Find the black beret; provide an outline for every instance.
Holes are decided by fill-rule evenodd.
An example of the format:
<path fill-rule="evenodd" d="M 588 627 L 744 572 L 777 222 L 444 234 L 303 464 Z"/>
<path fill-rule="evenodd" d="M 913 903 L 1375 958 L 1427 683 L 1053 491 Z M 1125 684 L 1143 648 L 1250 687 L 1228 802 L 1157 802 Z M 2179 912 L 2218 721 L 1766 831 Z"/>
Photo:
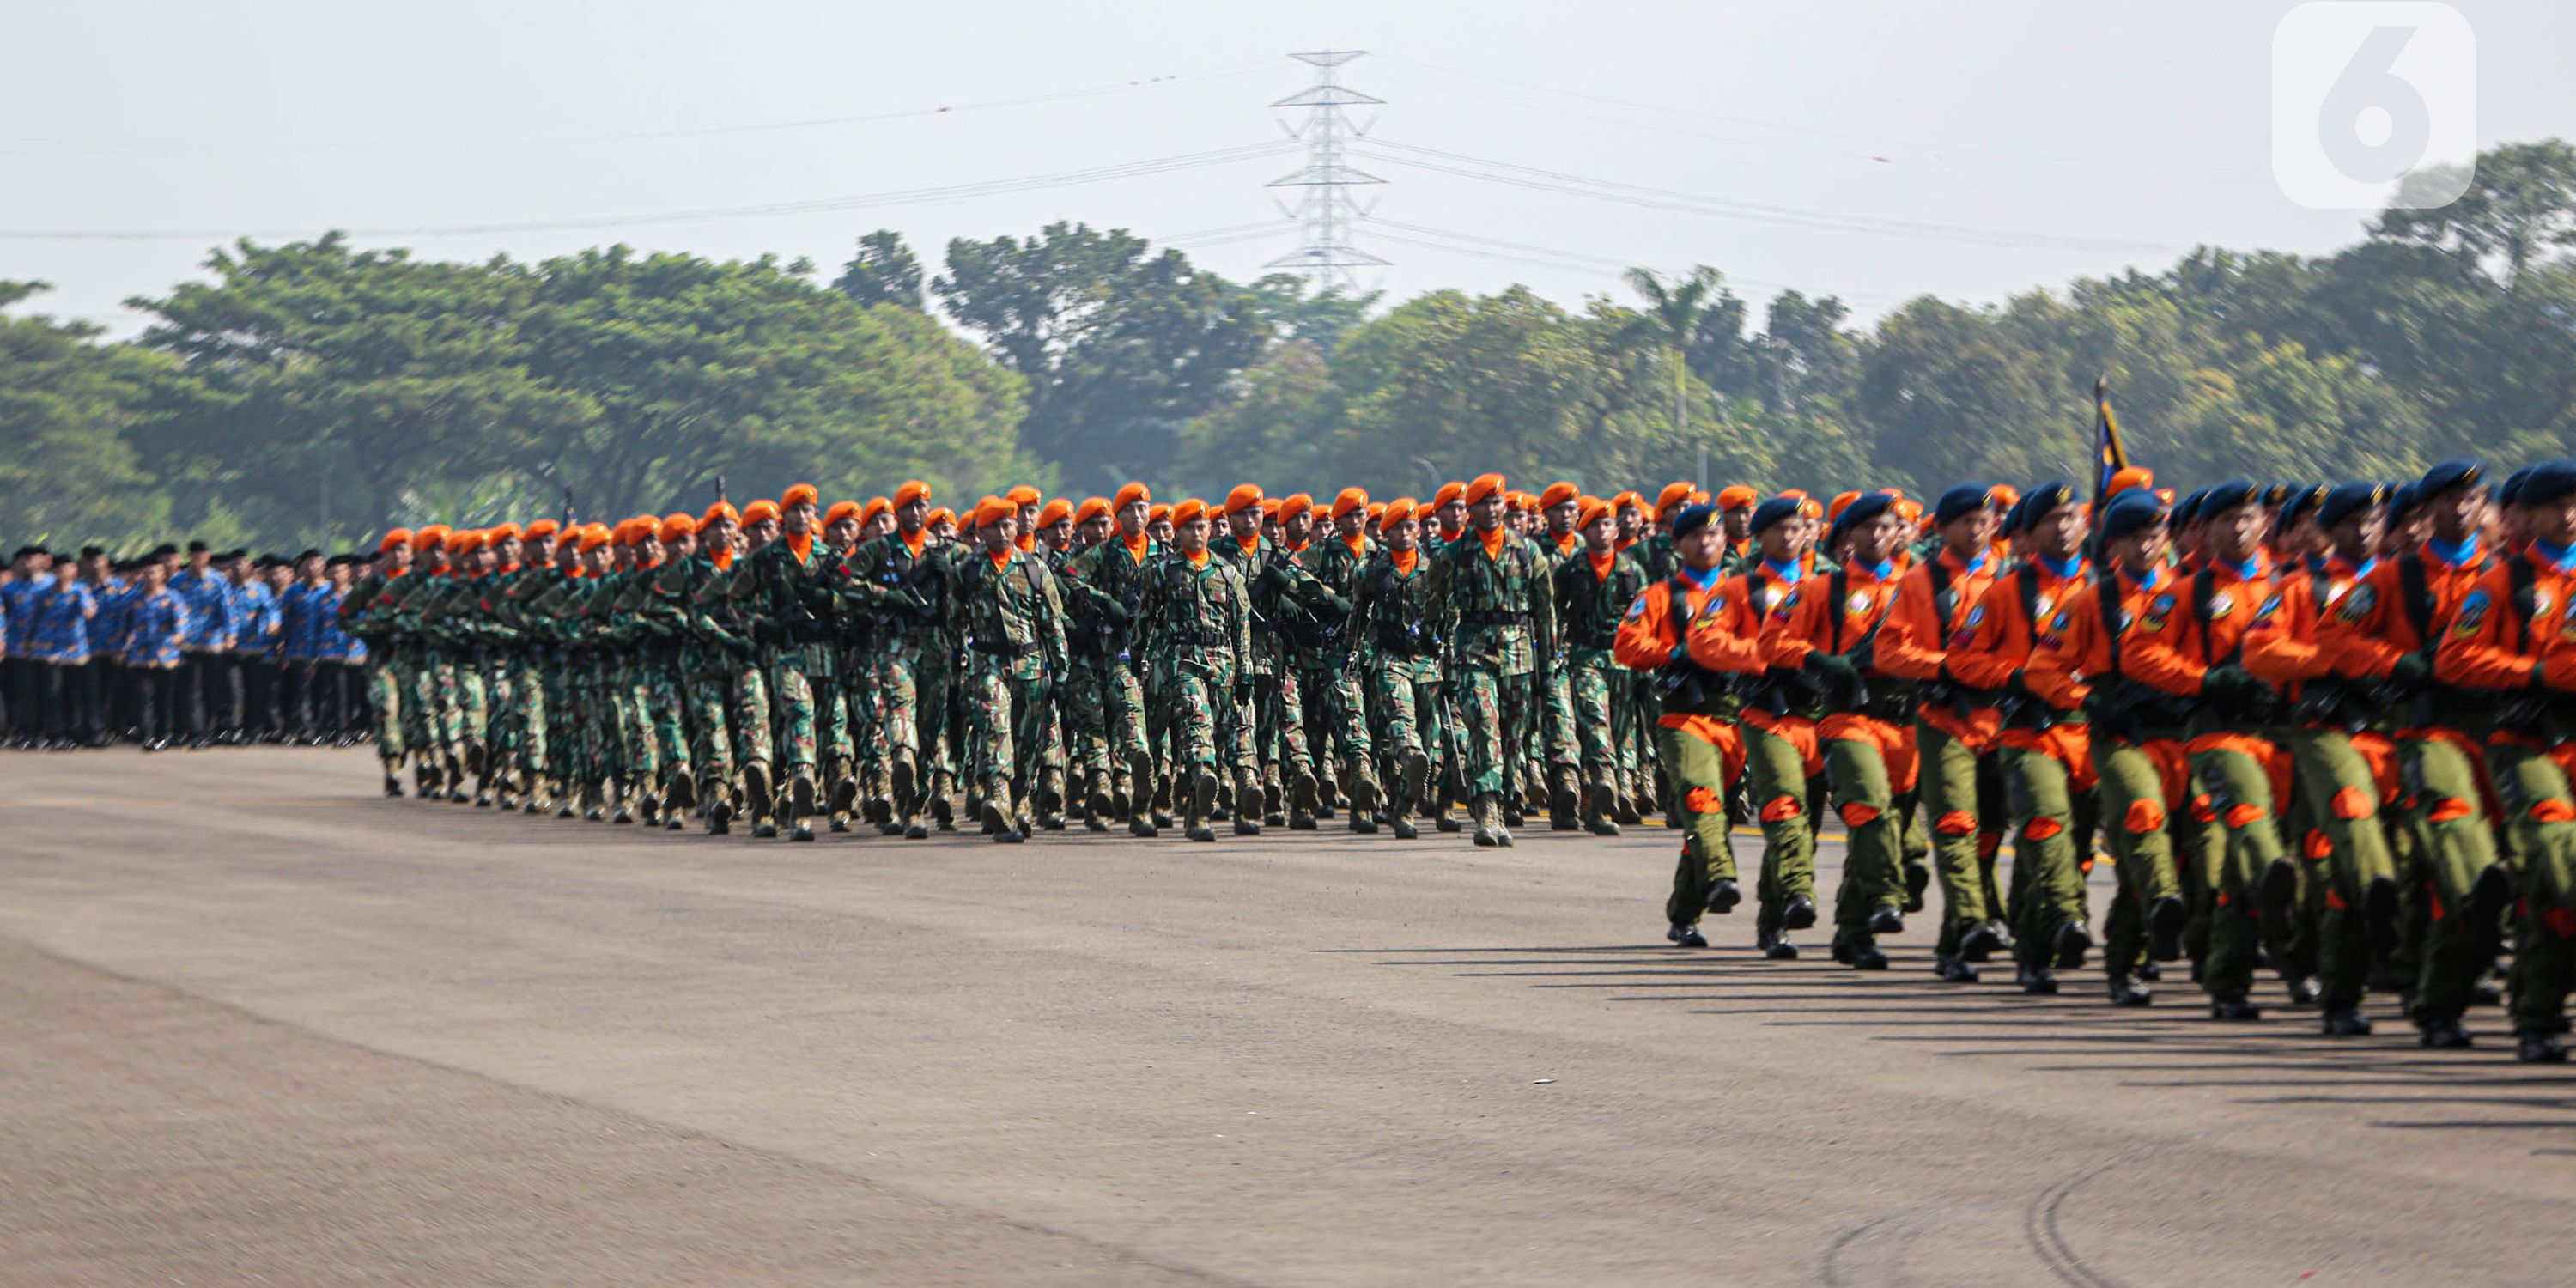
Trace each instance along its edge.
<path fill-rule="evenodd" d="M 100 557 L 106 553 L 102 547 L 93 544 L 81 546 L 78 556 L 82 559 L 88 559 Z"/>
<path fill-rule="evenodd" d="M 1672 523 L 1672 533 L 1677 540 L 1713 522 L 1718 514 L 1717 508 L 1711 503 L 1701 502 L 1686 506 L 1676 515 Z"/>
<path fill-rule="evenodd" d="M 1969 483 L 1955 486 L 1942 494 L 1935 506 L 1934 515 L 1936 524 L 1946 525 L 1961 518 L 1968 517 L 1988 508 L 1992 495 L 1992 486 L 1984 483 Z"/>
<path fill-rule="evenodd" d="M 1750 523 L 1750 533 L 1758 534 L 1769 527 L 1798 516 L 1801 510 L 1802 503 L 1799 498 L 1783 496 L 1766 499 L 1755 508 Z"/>
<path fill-rule="evenodd" d="M 186 545 L 186 552 L 191 555 L 208 552 L 210 547 L 201 539 L 191 539 Z"/>
<path fill-rule="evenodd" d="M 2332 488 L 2317 505 L 2317 520 L 2321 527 L 2331 528 L 2340 524 L 2357 512 L 2386 504 L 2395 490 L 2385 483 L 2353 482 Z"/>
<path fill-rule="evenodd" d="M 2008 527 L 2007 531 L 2027 531 L 2033 529 L 2052 512 L 2076 499 L 2074 486 L 2064 481 L 2053 481 L 2036 488 L 2025 495 L 2017 507 L 2020 521 L 2017 528 Z"/>
<path fill-rule="evenodd" d="M 2196 517 L 2204 521 L 2213 519 L 2228 510 L 2261 503 L 2264 492 L 2261 486 L 2247 480 L 2238 479 L 2226 482 L 2206 490 L 2202 495 L 2195 513 Z"/>
<path fill-rule="evenodd" d="M 2484 478 L 2481 464 L 2474 459 L 2458 458 L 2438 463 L 2426 472 L 2418 482 L 2418 491 L 2421 497 L 2428 500 L 2443 493 L 2459 488 L 2477 485 Z"/>
<path fill-rule="evenodd" d="M 146 554 L 145 559 L 158 559 L 179 553 L 178 548 L 170 543 L 164 542 L 156 546 Z"/>
<path fill-rule="evenodd" d="M 1859 523 L 1876 519 L 1890 510 L 1896 498 L 1884 492 L 1869 492 L 1854 500 L 1832 522 L 1828 536 L 1828 545 L 1840 540 L 1844 534 Z"/>
<path fill-rule="evenodd" d="M 2106 539 L 2124 537 L 2166 521 L 2168 513 L 2163 505 L 2148 489 L 2133 489 L 2119 494 L 2106 503 L 2101 518 L 2101 532 Z"/>
<path fill-rule="evenodd" d="M 2331 485 L 2325 484 L 2301 485 L 2282 510 L 2282 523 L 2286 526 L 2319 507 L 2333 489 Z"/>
<path fill-rule="evenodd" d="M 2576 459 L 2559 458 L 2534 465 L 2528 472 L 2521 490 L 2520 500 L 2524 504 L 2539 504 L 2558 501 L 2576 491 Z"/>

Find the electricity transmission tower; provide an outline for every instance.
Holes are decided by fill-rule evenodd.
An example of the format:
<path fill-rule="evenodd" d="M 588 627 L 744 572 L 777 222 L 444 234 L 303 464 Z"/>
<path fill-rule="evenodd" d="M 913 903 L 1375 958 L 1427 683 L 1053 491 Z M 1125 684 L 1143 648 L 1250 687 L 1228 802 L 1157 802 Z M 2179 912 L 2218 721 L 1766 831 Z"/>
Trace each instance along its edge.
<path fill-rule="evenodd" d="M 1357 288 L 1352 269 L 1390 266 L 1392 262 L 1349 244 L 1351 225 L 1368 214 L 1348 192 L 1354 187 L 1385 184 L 1387 180 L 1346 166 L 1342 150 L 1347 139 L 1365 136 L 1365 127 L 1354 127 L 1344 110 L 1354 105 L 1380 105 L 1385 101 L 1338 84 L 1338 68 L 1364 54 L 1364 50 L 1292 53 L 1291 57 L 1316 68 L 1314 83 L 1303 91 L 1275 102 L 1273 108 L 1306 108 L 1308 113 L 1302 125 L 1282 128 L 1309 147 L 1306 166 L 1266 186 L 1305 190 L 1294 205 L 1281 201 L 1282 211 L 1301 222 L 1301 245 L 1297 250 L 1264 266 L 1306 272 L 1319 292 L 1337 290 L 1348 293 Z"/>

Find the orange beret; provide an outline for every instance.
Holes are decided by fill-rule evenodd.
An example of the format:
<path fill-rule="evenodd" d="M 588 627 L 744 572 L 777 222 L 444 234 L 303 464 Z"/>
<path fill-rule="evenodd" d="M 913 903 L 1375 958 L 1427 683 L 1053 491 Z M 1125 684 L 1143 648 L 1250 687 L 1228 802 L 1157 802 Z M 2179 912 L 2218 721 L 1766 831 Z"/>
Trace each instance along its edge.
<path fill-rule="evenodd" d="M 1825 517 L 1829 523 L 1837 519 L 1844 509 L 1859 499 L 1862 494 L 1857 491 L 1848 491 L 1837 494 L 1829 503 L 1826 510 Z"/>
<path fill-rule="evenodd" d="M 445 544 L 451 553 L 465 553 L 480 548 L 485 542 L 485 533 L 480 530 L 464 529 L 452 533 Z"/>
<path fill-rule="evenodd" d="M 387 552 L 399 545 L 412 545 L 414 535 L 410 529 L 397 527 L 388 530 L 381 539 L 378 548 L 379 553 Z"/>
<path fill-rule="evenodd" d="M 1150 489 L 1141 482 L 1129 482 L 1119 489 L 1111 502 L 1110 507 L 1113 511 L 1122 510 L 1139 501 L 1151 503 L 1152 499 Z"/>
<path fill-rule="evenodd" d="M 443 547 L 450 534 L 450 529 L 442 524 L 429 524 L 418 529 L 413 533 L 412 542 L 416 549 L 424 550 Z"/>
<path fill-rule="evenodd" d="M 1388 532 L 1406 520 L 1414 518 L 1417 504 L 1412 497 L 1400 497 L 1385 504 L 1378 521 L 1381 533 Z"/>
<path fill-rule="evenodd" d="M 2112 477 L 2105 496 L 2113 496 L 2125 491 L 2140 488 L 2153 488 L 2155 480 L 2151 469 L 2133 466 L 2116 471 Z"/>
<path fill-rule="evenodd" d="M 1012 488 L 1001 496 L 1015 507 L 1025 507 L 1038 505 L 1043 498 L 1043 494 L 1035 486 L 1021 485 Z"/>
<path fill-rule="evenodd" d="M 1172 506 L 1160 504 L 1150 504 L 1148 511 L 1148 523 L 1169 522 L 1172 510 Z"/>
<path fill-rule="evenodd" d="M 1279 515 L 1283 521 L 1296 515 L 1311 512 L 1315 501 L 1309 493 L 1300 492 L 1292 494 L 1280 502 Z"/>
<path fill-rule="evenodd" d="M 1561 480 L 1551 484 L 1540 493 L 1539 504 L 1541 509 L 1552 509 L 1559 505 L 1580 500 L 1580 490 L 1575 484 Z"/>
<path fill-rule="evenodd" d="M 845 518 L 858 519 L 860 512 L 859 504 L 852 500 L 841 500 L 833 503 L 823 516 L 824 525 L 829 526 Z"/>
<path fill-rule="evenodd" d="M 1514 510 L 1533 510 L 1537 508 L 1537 498 L 1526 492 L 1510 489 L 1506 494 L 1507 505 Z"/>
<path fill-rule="evenodd" d="M 780 517 L 780 507 L 776 502 L 766 499 L 758 499 L 749 503 L 742 512 L 742 521 L 747 527 L 775 520 Z"/>
<path fill-rule="evenodd" d="M 1362 488 L 1350 487 L 1341 490 L 1336 496 L 1332 504 L 1330 512 L 1332 517 L 1339 518 L 1355 510 L 1366 510 L 1369 505 L 1368 495 Z"/>
<path fill-rule="evenodd" d="M 1095 519 L 1108 517 L 1110 513 L 1110 505 L 1107 499 L 1095 496 L 1087 498 L 1075 509 L 1074 519 L 1077 525 L 1087 524 Z"/>
<path fill-rule="evenodd" d="M 1039 512 L 1037 523 L 1038 527 L 1048 527 L 1072 517 L 1074 508 L 1070 501 L 1061 497 L 1047 500 Z"/>
<path fill-rule="evenodd" d="M 728 502 L 718 501 L 710 506 L 700 517 L 699 522 L 701 529 L 712 525 L 720 520 L 738 525 L 741 523 L 741 516 L 738 510 Z"/>
<path fill-rule="evenodd" d="M 556 535 L 561 529 L 558 523 L 551 519 L 541 519 L 527 524 L 522 535 L 525 539 L 534 540 Z"/>
<path fill-rule="evenodd" d="M 783 510 L 801 505 L 819 505 L 819 490 L 812 484 L 800 483 L 789 486 L 779 500 L 779 508 Z"/>
<path fill-rule="evenodd" d="M 1230 491 L 1217 512 L 1221 514 L 1230 514 L 1238 510 L 1258 506 L 1263 502 L 1263 494 L 1258 485 L 1246 483 L 1237 486 Z"/>
<path fill-rule="evenodd" d="M 1611 518 L 1614 512 L 1607 502 L 1597 498 L 1590 498 L 1583 501 L 1577 520 L 1577 528 L 1588 527 L 1600 520 Z"/>
<path fill-rule="evenodd" d="M 1265 518 L 1275 521 L 1281 517 L 1282 502 L 1275 498 L 1265 498 L 1259 505 L 1259 509 Z"/>
<path fill-rule="evenodd" d="M 1463 499 L 1472 505 L 1506 490 L 1507 485 L 1504 476 L 1498 473 L 1486 473 L 1478 476 L 1464 487 Z"/>
<path fill-rule="evenodd" d="M 975 512 L 975 523 L 978 528 L 993 526 L 1018 516 L 1019 506 L 1009 499 L 1002 497 L 987 497 L 979 502 Z"/>
<path fill-rule="evenodd" d="M 1381 519 L 1388 507 L 1385 503 L 1370 503 L 1366 508 L 1366 512 L 1369 522 L 1376 523 Z"/>
<path fill-rule="evenodd" d="M 1913 522 L 1923 517 L 1924 509 L 1919 502 L 1901 496 L 1892 503 L 1890 508 L 1902 521 Z"/>
<path fill-rule="evenodd" d="M 594 523 L 581 528 L 577 547 L 581 551 L 586 552 L 609 544 L 612 535 L 605 525 Z"/>
<path fill-rule="evenodd" d="M 2017 489 L 2007 484 L 1994 484 L 1989 489 L 1991 508 L 2008 509 L 2020 501 L 2021 495 Z"/>
<path fill-rule="evenodd" d="M 675 513 L 664 517 L 658 535 L 660 540 L 666 544 L 687 536 L 694 536 L 697 529 L 695 517 L 685 513 Z"/>
<path fill-rule="evenodd" d="M 872 523 L 879 516 L 890 512 L 894 504 L 889 498 L 882 496 L 871 497 L 861 508 L 858 517 L 862 526 Z"/>
<path fill-rule="evenodd" d="M 1207 518 L 1208 508 L 1205 502 L 1197 498 L 1187 498 L 1172 506 L 1170 513 L 1170 520 L 1176 527 Z"/>
<path fill-rule="evenodd" d="M 956 515 L 946 507 L 934 507 L 925 514 L 924 525 L 947 524 L 954 525 L 956 521 Z"/>
<path fill-rule="evenodd" d="M 517 539 L 523 534 L 519 524 L 511 522 L 505 522 L 485 531 L 485 541 L 495 544 L 505 540 Z"/>
<path fill-rule="evenodd" d="M 1643 511 L 1646 507 L 1643 497 L 1633 490 L 1624 490 L 1615 495 L 1610 502 L 1615 509 L 1635 508 Z"/>
<path fill-rule="evenodd" d="M 1688 503 L 1688 499 L 1695 489 L 1693 484 L 1686 481 L 1678 481 L 1666 485 L 1659 494 L 1654 509 L 1659 516 Z"/>
<path fill-rule="evenodd" d="M 1452 481 L 1442 485 L 1435 493 L 1429 508 L 1435 510 L 1442 508 L 1453 502 L 1464 500 L 1466 484 L 1458 481 Z"/>
<path fill-rule="evenodd" d="M 611 531 L 611 539 L 614 544 L 621 546 L 632 545 L 637 539 L 637 519 L 630 517 L 615 524 Z M 652 525 L 658 529 L 658 521 Z"/>
<path fill-rule="evenodd" d="M 917 500 L 927 502 L 932 498 L 932 490 L 928 484 L 919 480 L 907 480 L 898 486 L 892 499 L 892 505 L 899 508 Z"/>
<path fill-rule="evenodd" d="M 1716 503 L 1721 510 L 1730 510 L 1753 507 L 1758 504 L 1759 495 L 1755 489 L 1748 485 L 1737 484 L 1723 488 L 1717 494 Z"/>

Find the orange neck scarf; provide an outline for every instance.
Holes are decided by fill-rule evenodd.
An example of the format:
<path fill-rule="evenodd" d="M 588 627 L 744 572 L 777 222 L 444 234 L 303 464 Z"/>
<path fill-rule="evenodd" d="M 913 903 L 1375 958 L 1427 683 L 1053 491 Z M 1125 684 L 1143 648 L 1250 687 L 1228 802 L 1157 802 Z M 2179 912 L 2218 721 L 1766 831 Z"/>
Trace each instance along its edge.
<path fill-rule="evenodd" d="M 1012 548 L 1006 547 L 999 551 L 987 551 L 988 556 L 997 572 L 1007 570 L 1019 551 Z"/>
<path fill-rule="evenodd" d="M 1365 534 L 1353 534 L 1344 538 L 1344 543 L 1355 558 L 1364 556 L 1366 549 L 1366 539 Z"/>
<path fill-rule="evenodd" d="M 1410 577 L 1418 564 L 1419 549 L 1406 549 L 1390 551 L 1393 564 L 1400 574 Z"/>
<path fill-rule="evenodd" d="M 1498 526 L 1489 531 L 1482 531 L 1478 534 L 1485 551 L 1490 558 L 1498 559 L 1501 551 L 1509 539 L 1508 529 Z"/>
<path fill-rule="evenodd" d="M 904 532 L 898 528 L 897 535 L 909 553 L 917 557 L 925 546 L 929 534 L 926 527 L 916 532 Z"/>
<path fill-rule="evenodd" d="M 1211 554 L 1209 550 L 1203 548 L 1197 551 L 1185 552 L 1187 558 L 1195 566 L 1201 568 L 1206 567 Z"/>
<path fill-rule="evenodd" d="M 1612 551 L 1588 556 L 1589 564 L 1597 579 L 1603 581 L 1608 579 L 1617 557 L 1617 551 Z"/>
<path fill-rule="evenodd" d="M 1123 543 L 1125 548 L 1136 563 L 1140 564 L 1144 561 L 1151 543 L 1151 534 L 1146 532 L 1140 532 L 1132 537 L 1125 538 Z"/>
<path fill-rule="evenodd" d="M 734 561 L 735 551 L 731 542 L 711 548 L 710 554 L 714 567 L 720 571 L 729 570 Z"/>
<path fill-rule="evenodd" d="M 787 534 L 781 538 L 800 565 L 809 562 L 814 542 L 812 532 L 802 534 Z"/>

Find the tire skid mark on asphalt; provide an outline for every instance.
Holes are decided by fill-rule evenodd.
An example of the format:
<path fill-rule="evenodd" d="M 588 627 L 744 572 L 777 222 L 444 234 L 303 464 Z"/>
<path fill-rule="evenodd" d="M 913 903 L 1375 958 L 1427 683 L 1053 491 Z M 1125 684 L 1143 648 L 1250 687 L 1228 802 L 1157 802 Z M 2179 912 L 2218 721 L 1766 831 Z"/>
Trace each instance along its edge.
<path fill-rule="evenodd" d="M 2025 1210 L 2024 1221 L 2025 1239 L 2053 1275 L 2071 1288 L 2126 1288 L 2124 1282 L 2103 1274 L 2089 1266 L 2065 1238 L 2060 1221 L 2063 1204 L 2077 1189 L 2117 1164 L 2105 1163 L 2067 1175 L 2040 1190 Z"/>
<path fill-rule="evenodd" d="M 1905 1265 L 1906 1254 L 1926 1230 L 1927 1208 L 1915 1205 L 1878 1217 L 1844 1232 L 1828 1245 L 1819 1267 L 1827 1288 L 1909 1288 L 1915 1282 Z"/>

